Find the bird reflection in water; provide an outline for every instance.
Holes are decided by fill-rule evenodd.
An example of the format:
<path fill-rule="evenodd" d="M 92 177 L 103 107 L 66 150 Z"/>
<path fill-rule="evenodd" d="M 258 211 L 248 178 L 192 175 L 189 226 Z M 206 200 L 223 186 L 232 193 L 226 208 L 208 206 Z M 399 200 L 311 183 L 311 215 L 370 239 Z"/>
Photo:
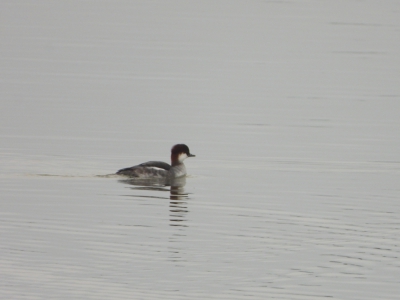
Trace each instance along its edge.
<path fill-rule="evenodd" d="M 186 176 L 181 178 L 175 178 L 172 183 L 170 189 L 170 216 L 171 226 L 188 226 L 184 224 L 185 220 L 186 222 L 185 217 L 188 212 L 187 199 L 188 201 L 188 193 L 185 192 L 184 187 L 186 183 Z"/>
<path fill-rule="evenodd" d="M 186 177 L 180 177 L 182 178 L 160 179 L 138 179 L 134 178 L 122 179 L 118 181 L 125 184 L 133 185 L 132 189 L 137 190 L 161 191 L 164 192 L 169 191 L 170 193 L 169 200 L 170 198 L 170 226 L 177 226 L 188 227 L 185 223 L 186 219 L 185 218 L 188 212 L 188 208 L 187 201 L 189 197 L 187 192 L 185 192 L 184 187 L 186 184 Z M 152 196 L 136 195 L 139 197 L 154 198 L 163 199 L 167 199 L 167 197 L 158 196 Z"/>

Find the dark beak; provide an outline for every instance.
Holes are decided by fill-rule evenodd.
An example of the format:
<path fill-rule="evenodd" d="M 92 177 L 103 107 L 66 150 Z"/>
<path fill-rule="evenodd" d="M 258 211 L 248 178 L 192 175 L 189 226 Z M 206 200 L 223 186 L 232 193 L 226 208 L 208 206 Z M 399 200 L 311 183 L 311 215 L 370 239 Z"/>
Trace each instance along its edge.
<path fill-rule="evenodd" d="M 192 154 L 189 153 L 188 157 L 196 157 L 194 156 L 196 155 Z"/>

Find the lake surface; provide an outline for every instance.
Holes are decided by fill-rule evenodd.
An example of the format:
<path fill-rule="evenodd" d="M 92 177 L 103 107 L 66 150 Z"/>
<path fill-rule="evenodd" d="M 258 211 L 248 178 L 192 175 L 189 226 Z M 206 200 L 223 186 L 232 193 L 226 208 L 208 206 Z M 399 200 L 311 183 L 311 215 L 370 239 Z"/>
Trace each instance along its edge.
<path fill-rule="evenodd" d="M 57 2 L 5 1 L 1 2 L 0 177 L 0 299 L 385 299 L 397 299 L 400 291 L 400 2 L 396 1 L 277 1 L 79 1 Z M 168 161 L 170 148 L 177 143 L 186 143 L 197 157 L 185 160 L 189 176 L 171 186 L 133 182 L 112 174 L 119 169 L 150 160 Z"/>

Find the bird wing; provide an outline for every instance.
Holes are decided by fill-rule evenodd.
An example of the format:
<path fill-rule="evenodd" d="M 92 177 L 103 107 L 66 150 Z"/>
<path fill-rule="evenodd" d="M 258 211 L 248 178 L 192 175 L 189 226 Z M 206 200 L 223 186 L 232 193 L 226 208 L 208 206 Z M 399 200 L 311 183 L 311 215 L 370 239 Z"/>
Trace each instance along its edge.
<path fill-rule="evenodd" d="M 167 176 L 168 172 L 171 167 L 170 165 L 164 162 L 156 161 L 150 161 L 132 167 L 126 168 L 120 170 L 115 174 L 124 175 L 125 175 L 133 177 L 150 177 L 148 178 L 157 177 L 163 177 Z"/>
<path fill-rule="evenodd" d="M 150 162 L 146 162 L 139 165 L 137 166 L 150 167 L 151 167 L 163 169 L 168 171 L 169 169 L 170 171 L 171 166 L 167 163 L 159 161 L 148 161 Z"/>

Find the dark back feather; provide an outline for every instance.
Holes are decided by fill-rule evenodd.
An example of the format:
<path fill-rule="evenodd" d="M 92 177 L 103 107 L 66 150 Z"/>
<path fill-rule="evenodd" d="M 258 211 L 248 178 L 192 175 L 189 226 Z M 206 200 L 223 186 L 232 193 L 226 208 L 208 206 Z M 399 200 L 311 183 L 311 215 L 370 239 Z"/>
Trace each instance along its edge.
<path fill-rule="evenodd" d="M 171 166 L 167 163 L 159 161 L 150 161 L 141 164 L 138 166 L 150 167 L 154 167 L 163 169 L 168 171 L 169 169 L 170 171 Z"/>

